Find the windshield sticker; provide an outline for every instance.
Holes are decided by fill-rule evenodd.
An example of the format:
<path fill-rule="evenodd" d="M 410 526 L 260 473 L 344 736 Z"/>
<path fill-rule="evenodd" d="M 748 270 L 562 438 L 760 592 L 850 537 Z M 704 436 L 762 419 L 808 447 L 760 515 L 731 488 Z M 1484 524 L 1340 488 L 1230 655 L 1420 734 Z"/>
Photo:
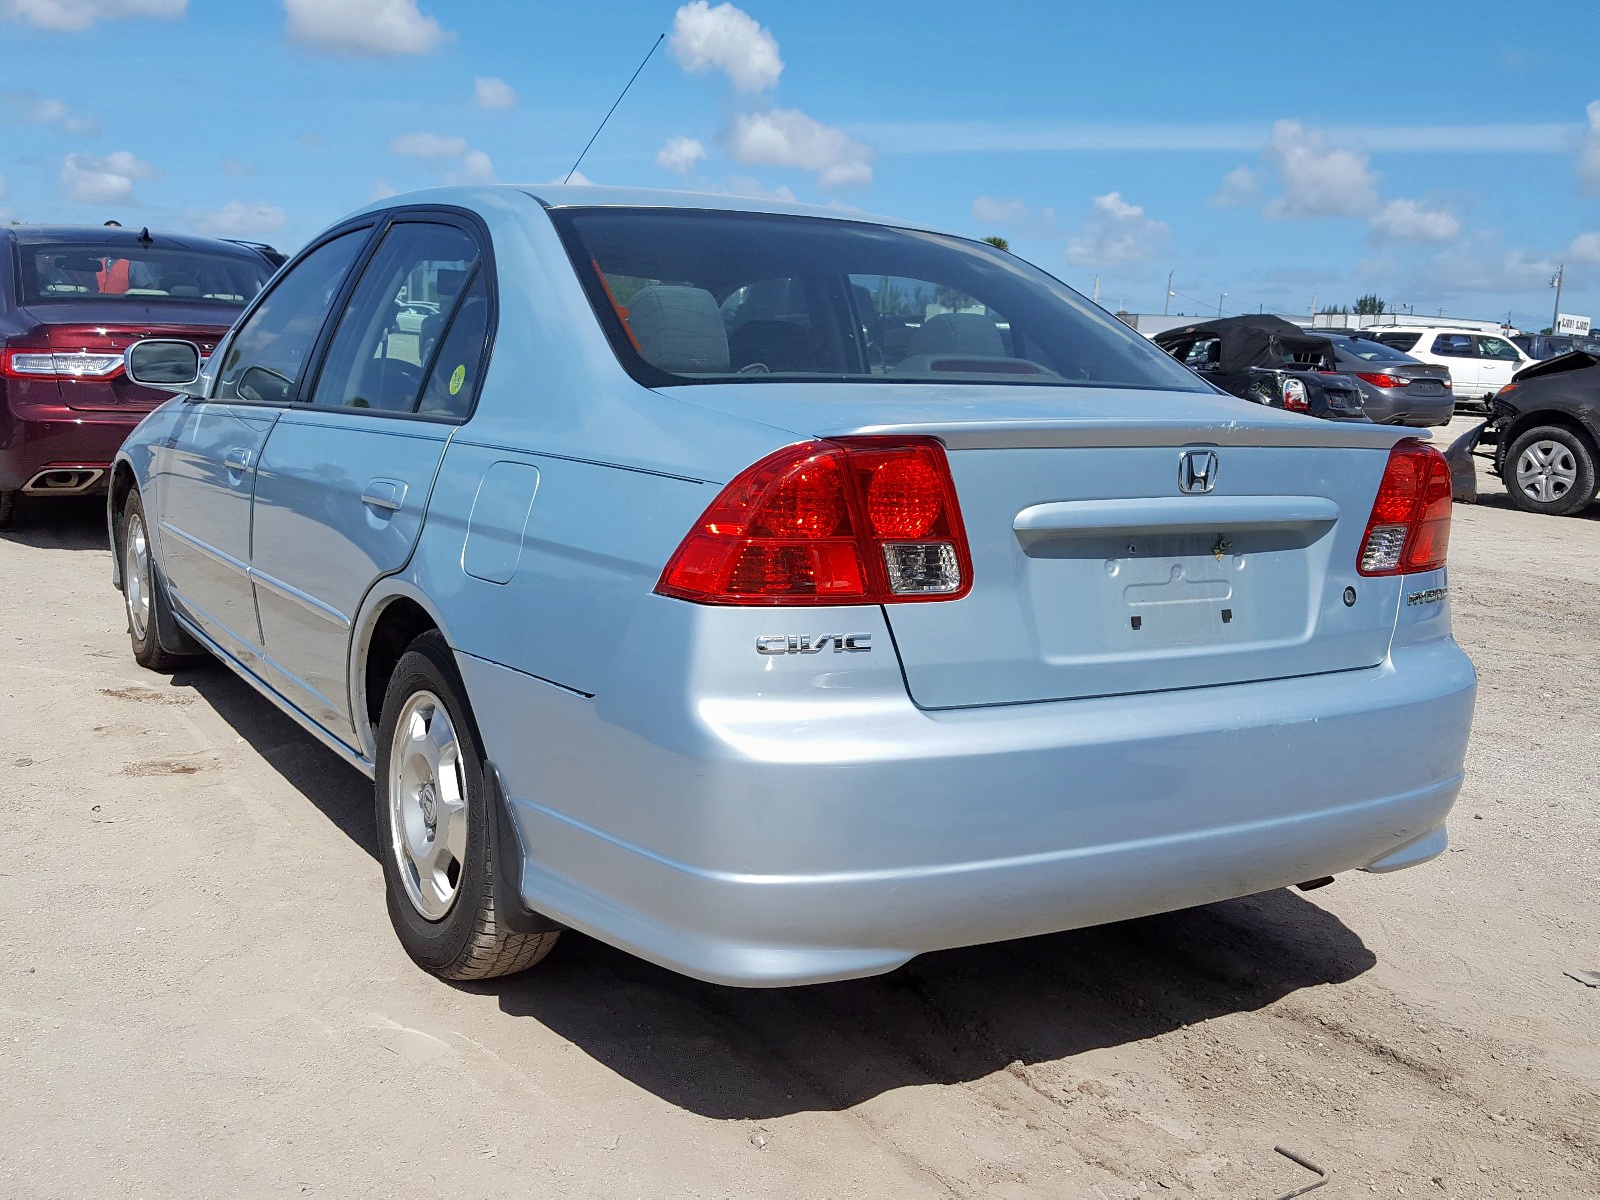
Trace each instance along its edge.
<path fill-rule="evenodd" d="M 454 370 L 449 381 L 449 394 L 454 395 L 459 393 L 464 383 L 465 377 L 465 369 L 464 365 L 458 365 Z"/>

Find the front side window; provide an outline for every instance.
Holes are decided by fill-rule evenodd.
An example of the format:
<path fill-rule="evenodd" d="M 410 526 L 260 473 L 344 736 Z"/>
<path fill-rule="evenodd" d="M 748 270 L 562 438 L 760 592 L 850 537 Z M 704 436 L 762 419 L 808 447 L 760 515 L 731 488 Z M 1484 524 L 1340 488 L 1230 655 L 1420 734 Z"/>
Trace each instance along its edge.
<path fill-rule="evenodd" d="M 551 210 L 575 268 L 620 361 L 648 386 L 735 382 L 790 383 L 824 380 L 883 383 L 1006 384 L 1210 391 L 1159 348 L 1037 268 L 990 246 L 943 235 L 849 221 L 749 213 L 607 207 Z"/>
<path fill-rule="evenodd" d="M 1513 361 L 1521 361 L 1517 351 L 1508 341 L 1497 337 L 1481 336 L 1476 339 L 1478 344 L 1478 357 L 1489 359 Z"/>
<path fill-rule="evenodd" d="M 329 308 L 365 240 L 367 229 L 344 233 L 318 247 L 289 269 L 247 319 L 229 343 L 214 395 L 217 399 L 285 404 L 290 399 L 312 347 L 328 315 Z"/>
<path fill-rule="evenodd" d="M 157 245 L 20 243 L 19 301 L 25 306 L 96 299 L 158 304 L 173 302 L 218 304 L 241 308 L 258 294 L 271 274 L 271 267 L 260 257 L 242 254 L 171 249 Z"/>
<path fill-rule="evenodd" d="M 394 225 L 386 234 L 345 307 L 312 396 L 313 405 L 414 413 L 428 372 L 466 292 L 479 272 L 479 256 L 475 240 L 456 226 L 426 222 L 405 222 Z M 461 395 L 465 384 L 465 365 L 463 369 L 455 395 Z"/>

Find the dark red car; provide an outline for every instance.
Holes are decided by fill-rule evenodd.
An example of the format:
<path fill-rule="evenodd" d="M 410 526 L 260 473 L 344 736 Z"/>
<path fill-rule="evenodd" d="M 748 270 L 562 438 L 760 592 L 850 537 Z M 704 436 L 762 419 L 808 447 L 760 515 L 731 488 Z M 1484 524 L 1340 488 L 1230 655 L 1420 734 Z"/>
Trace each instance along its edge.
<path fill-rule="evenodd" d="M 147 337 L 178 337 L 198 342 L 207 354 L 282 260 L 272 248 L 111 226 L 0 226 L 0 527 L 10 519 L 17 497 L 82 495 L 104 488 L 106 469 L 131 428 L 170 393 L 132 384 L 123 371 L 123 351 L 134 342 Z"/>

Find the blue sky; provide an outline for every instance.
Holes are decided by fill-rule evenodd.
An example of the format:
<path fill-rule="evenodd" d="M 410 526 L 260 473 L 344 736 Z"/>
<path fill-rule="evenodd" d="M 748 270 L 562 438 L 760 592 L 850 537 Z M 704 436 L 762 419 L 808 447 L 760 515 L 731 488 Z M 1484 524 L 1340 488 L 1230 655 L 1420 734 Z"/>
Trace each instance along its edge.
<path fill-rule="evenodd" d="M 1562 311 L 1600 316 L 1600 81 L 1593 14 L 1570 4 L 1281 4 L 873 3 L 743 4 L 465 0 L 0 0 L 0 219 L 98 222 L 104 219 L 265 239 L 290 250 L 372 196 L 474 178 L 533 184 L 561 177 L 657 34 L 670 34 L 582 165 L 583 176 L 601 183 L 779 194 L 901 216 L 975 235 L 1003 234 L 1016 251 L 1087 293 L 1099 276 L 1101 303 L 1159 313 L 1170 270 L 1176 311 L 1304 311 L 1372 292 L 1417 311 L 1548 324 L 1556 263 L 1567 263 Z"/>

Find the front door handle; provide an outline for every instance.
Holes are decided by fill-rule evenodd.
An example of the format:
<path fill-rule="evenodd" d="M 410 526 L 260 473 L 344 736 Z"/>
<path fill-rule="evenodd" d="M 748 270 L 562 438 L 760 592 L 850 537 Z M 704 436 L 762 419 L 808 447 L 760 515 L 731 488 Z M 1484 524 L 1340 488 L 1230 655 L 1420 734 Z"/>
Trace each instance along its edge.
<path fill-rule="evenodd" d="M 232 473 L 241 474 L 248 470 L 253 459 L 254 453 L 252 449 L 247 447 L 235 447 L 229 451 L 224 460 L 225 465 Z"/>
<path fill-rule="evenodd" d="M 373 479 L 367 484 L 362 494 L 362 502 L 370 507 L 393 511 L 399 510 L 402 506 L 407 489 L 405 482 L 389 479 Z"/>

